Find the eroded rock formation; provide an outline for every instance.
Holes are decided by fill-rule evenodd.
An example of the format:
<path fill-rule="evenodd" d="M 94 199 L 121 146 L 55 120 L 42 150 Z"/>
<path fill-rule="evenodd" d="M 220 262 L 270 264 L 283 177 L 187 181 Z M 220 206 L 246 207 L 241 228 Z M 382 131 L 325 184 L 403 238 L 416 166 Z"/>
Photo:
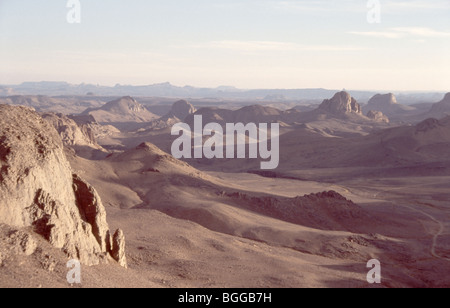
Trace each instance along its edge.
<path fill-rule="evenodd" d="M 106 219 L 106 211 L 95 189 L 77 175 L 73 173 L 63 151 L 63 144 L 56 130 L 38 114 L 34 110 L 24 107 L 14 107 L 0 104 L 0 223 L 16 228 L 25 228 L 32 227 L 36 233 L 40 234 L 54 246 L 63 250 L 69 257 L 78 259 L 85 265 L 95 265 L 107 259 L 108 255 L 118 255 L 111 252 L 119 249 L 120 255 L 124 255 L 124 243 L 120 243 L 120 247 L 114 247 Z"/>

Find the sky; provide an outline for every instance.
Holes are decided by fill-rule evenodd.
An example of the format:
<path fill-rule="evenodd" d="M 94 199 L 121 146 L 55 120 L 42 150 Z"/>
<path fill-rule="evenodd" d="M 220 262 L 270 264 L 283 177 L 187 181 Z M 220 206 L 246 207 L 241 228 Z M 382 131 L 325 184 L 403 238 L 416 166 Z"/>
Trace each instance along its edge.
<path fill-rule="evenodd" d="M 0 84 L 18 84 L 28 81 L 65 81 L 76 84 L 87 83 L 106 85 L 145 85 L 167 82 L 180 86 L 189 85 L 199 87 L 233 86 L 244 89 L 269 88 L 314 88 L 398 91 L 450 91 L 450 0 L 281 0 L 80 0 L 80 23 L 69 23 L 67 17 L 73 12 L 67 6 L 67 0 L 0 0 Z M 380 5 L 380 14 L 376 15 L 377 1 Z"/>

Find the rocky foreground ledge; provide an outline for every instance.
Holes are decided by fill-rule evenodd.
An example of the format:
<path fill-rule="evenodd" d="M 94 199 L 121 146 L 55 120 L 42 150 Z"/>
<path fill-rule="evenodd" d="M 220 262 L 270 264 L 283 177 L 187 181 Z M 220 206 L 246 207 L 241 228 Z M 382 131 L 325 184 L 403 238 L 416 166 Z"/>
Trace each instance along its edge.
<path fill-rule="evenodd" d="M 29 108 L 0 105 L 0 225 L 5 225 L 18 230 L 26 255 L 33 254 L 33 236 L 42 236 L 55 247 L 61 249 L 70 258 L 78 259 L 82 263 L 89 266 L 107 262 L 112 258 L 122 266 L 127 267 L 125 252 L 125 239 L 122 230 L 117 230 L 114 234 L 110 232 L 106 218 L 106 212 L 99 196 L 94 188 L 73 172 L 64 154 L 62 141 L 56 130 L 36 112 Z"/>

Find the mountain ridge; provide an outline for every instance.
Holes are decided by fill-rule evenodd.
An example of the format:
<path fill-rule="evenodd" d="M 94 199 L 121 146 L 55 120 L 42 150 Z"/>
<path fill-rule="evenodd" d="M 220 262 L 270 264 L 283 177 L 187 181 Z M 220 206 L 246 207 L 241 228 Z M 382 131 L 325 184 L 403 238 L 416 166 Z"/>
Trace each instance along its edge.
<path fill-rule="evenodd" d="M 338 89 L 310 88 L 286 89 L 240 89 L 233 87 L 227 87 L 207 88 L 188 86 L 176 86 L 169 83 L 163 83 L 140 86 L 123 85 L 109 86 L 105 86 L 90 84 L 80 84 L 76 85 L 65 82 L 27 82 L 19 85 L 0 85 L 0 96 L 19 95 L 47 95 L 51 96 L 66 95 L 76 95 L 83 96 L 88 94 L 92 96 L 124 96 L 129 95 L 137 97 L 141 96 L 154 97 L 191 98 L 201 98 L 246 99 L 258 99 L 263 100 L 269 98 L 275 98 L 279 97 L 283 100 L 300 100 L 305 99 L 324 100 L 340 90 Z M 435 101 L 436 97 L 446 92 L 432 91 L 423 91 L 415 93 L 407 91 L 397 91 L 402 94 L 401 99 L 409 104 Z M 348 90 L 359 101 L 367 101 L 380 91 Z"/>

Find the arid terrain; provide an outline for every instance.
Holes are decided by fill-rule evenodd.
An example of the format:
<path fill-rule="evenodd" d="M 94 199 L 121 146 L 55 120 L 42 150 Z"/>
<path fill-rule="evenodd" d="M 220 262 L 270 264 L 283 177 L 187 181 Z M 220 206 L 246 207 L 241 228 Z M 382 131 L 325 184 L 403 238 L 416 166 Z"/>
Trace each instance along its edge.
<path fill-rule="evenodd" d="M 79 259 L 82 263 L 82 284 L 73 287 L 283 287 L 356 287 L 360 288 L 393 287 L 450 287 L 450 108 L 450 93 L 428 102 L 399 103 L 394 94 L 377 94 L 362 103 L 343 90 L 323 100 L 255 100 L 230 98 L 221 100 L 117 96 L 12 96 L 0 98 L 0 287 L 70 287 L 66 279 L 68 259 Z M 171 135 L 172 125 L 181 122 L 193 125 L 194 115 L 203 115 L 203 123 L 280 123 L 280 164 L 275 170 L 260 170 L 261 159 L 175 159 L 171 154 L 171 146 L 176 137 Z M 367 261 L 377 259 L 381 264 L 382 283 L 374 285 L 367 283 Z"/>

